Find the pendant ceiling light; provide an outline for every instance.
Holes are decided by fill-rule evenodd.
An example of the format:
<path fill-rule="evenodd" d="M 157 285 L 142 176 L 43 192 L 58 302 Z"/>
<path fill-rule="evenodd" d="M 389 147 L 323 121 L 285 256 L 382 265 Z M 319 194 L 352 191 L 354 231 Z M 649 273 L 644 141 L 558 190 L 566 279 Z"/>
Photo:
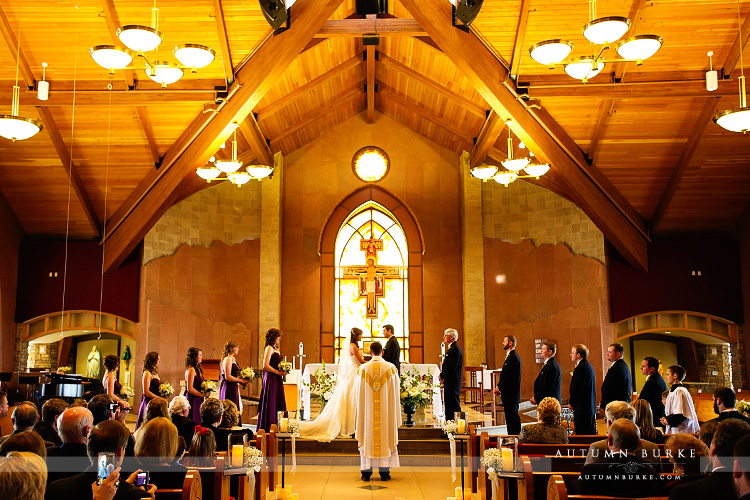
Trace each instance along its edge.
<path fill-rule="evenodd" d="M 512 132 L 510 126 L 513 122 L 507 119 L 506 124 L 508 127 L 507 150 L 507 158 L 502 163 L 503 167 L 512 172 L 517 172 L 525 168 L 529 163 L 529 158 L 514 158 L 513 151 Z"/>
<path fill-rule="evenodd" d="M 610 49 L 610 44 L 618 40 L 626 34 L 631 26 L 631 21 L 625 17 L 619 16 L 597 17 L 597 0 L 589 0 L 589 22 L 583 26 L 582 33 L 587 40 L 596 45 L 600 46 L 595 55 L 584 57 L 575 58 L 564 63 L 565 72 L 570 76 L 580 80 L 585 83 L 602 71 L 606 63 L 631 62 L 641 65 L 644 60 L 654 55 L 663 44 L 663 39 L 657 35 L 642 35 L 634 36 L 619 43 L 616 48 L 617 53 L 622 59 L 606 59 L 603 55 L 606 50 Z M 529 53 L 533 60 L 552 69 L 565 60 L 573 49 L 573 43 L 563 39 L 553 39 L 540 42 L 529 48 Z"/>
<path fill-rule="evenodd" d="M 488 180 L 494 177 L 498 170 L 498 167 L 484 163 L 472 168 L 470 171 L 471 175 L 481 180 Z"/>
<path fill-rule="evenodd" d="M 713 121 L 723 128 L 733 132 L 739 132 L 746 134 L 750 129 L 750 109 L 747 105 L 742 44 L 740 42 L 740 62 L 741 76 L 738 78 L 739 82 L 739 107 L 723 111 L 717 114 L 713 117 Z M 742 28 L 740 6 L 740 0 L 738 0 L 738 27 L 739 35 L 738 40 L 743 40 L 742 35 Z"/>
<path fill-rule="evenodd" d="M 237 131 L 236 133 L 237 124 L 236 123 L 232 143 L 232 155 L 231 159 L 225 160 L 217 160 L 213 157 L 208 161 L 214 165 L 195 168 L 198 176 L 210 183 L 215 180 L 220 181 L 228 180 L 239 187 L 254 179 L 261 180 L 269 176 L 273 171 L 273 166 L 264 165 L 260 164 L 247 166 L 244 171 L 239 171 L 242 166 L 243 162 L 238 160 Z M 222 173 L 227 175 L 221 178 Z"/>
<path fill-rule="evenodd" d="M 147 76 L 156 83 L 160 83 L 164 87 L 177 81 L 183 76 L 183 70 L 177 66 L 164 61 L 157 61 L 147 67 L 146 72 Z"/>
<path fill-rule="evenodd" d="M 234 137 L 232 143 L 232 156 L 231 160 L 217 160 L 215 163 L 216 167 L 221 171 L 230 174 L 236 172 L 242 166 L 242 162 L 237 160 L 237 149 L 236 132 L 236 128 L 234 132 Z"/>

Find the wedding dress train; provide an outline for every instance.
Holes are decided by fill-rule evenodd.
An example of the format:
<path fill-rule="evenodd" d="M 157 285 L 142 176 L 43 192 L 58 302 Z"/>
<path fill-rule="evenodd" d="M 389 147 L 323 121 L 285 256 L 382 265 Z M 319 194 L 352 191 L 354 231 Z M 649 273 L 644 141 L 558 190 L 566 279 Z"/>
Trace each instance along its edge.
<path fill-rule="evenodd" d="M 348 349 L 342 353 L 337 380 L 332 397 L 314 421 L 300 422 L 299 431 L 300 437 L 324 442 L 330 442 L 338 436 L 348 436 L 355 433 L 357 405 L 357 394 L 354 389 L 358 370 L 360 364 L 356 356 L 351 354 L 352 350 Z"/>

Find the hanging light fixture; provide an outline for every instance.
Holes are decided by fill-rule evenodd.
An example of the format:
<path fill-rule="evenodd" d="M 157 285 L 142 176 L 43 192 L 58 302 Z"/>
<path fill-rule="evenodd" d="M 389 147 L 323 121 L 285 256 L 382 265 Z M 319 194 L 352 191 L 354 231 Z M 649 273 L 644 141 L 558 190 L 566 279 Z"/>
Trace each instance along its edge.
<path fill-rule="evenodd" d="M 220 181 L 228 180 L 239 187 L 254 179 L 261 180 L 269 176 L 273 171 L 273 166 L 269 166 L 260 164 L 247 166 L 244 172 L 239 170 L 242 166 L 243 162 L 238 160 L 238 150 L 236 133 L 237 124 L 234 124 L 235 128 L 232 143 L 232 155 L 231 159 L 225 160 L 216 160 L 214 156 L 210 158 L 209 162 L 214 164 L 211 166 L 205 166 L 196 168 L 196 172 L 198 176 L 210 183 L 215 180 Z M 221 178 L 222 173 L 227 175 Z"/>
<path fill-rule="evenodd" d="M 237 160 L 237 149 L 236 132 L 236 128 L 234 132 L 234 137 L 232 143 L 232 158 L 229 160 L 218 160 L 214 163 L 218 169 L 223 172 L 229 174 L 236 172 L 242 166 L 242 162 Z"/>
<path fill-rule="evenodd" d="M 517 172 L 525 168 L 529 163 L 529 158 L 514 158 L 513 151 L 512 132 L 510 127 L 513 121 L 507 119 L 506 124 L 508 127 L 507 150 L 507 158 L 502 163 L 503 167 L 512 172 Z"/>
<path fill-rule="evenodd" d="M 0 115 L 0 136 L 15 142 L 17 140 L 25 140 L 37 134 L 42 128 L 42 124 L 38 121 L 33 119 L 20 116 L 19 105 L 20 107 L 20 88 L 18 84 L 20 57 L 21 29 L 20 13 L 19 9 L 19 33 L 17 43 L 17 53 L 16 58 L 17 62 L 15 84 L 13 87 L 12 99 L 11 114 L 4 114 Z"/>
<path fill-rule="evenodd" d="M 183 67 L 168 62 L 151 60 L 146 54 L 157 49 L 162 41 L 162 33 L 158 30 L 159 12 L 155 1 L 152 9 L 151 26 L 133 25 L 127 25 L 120 27 L 117 31 L 117 36 L 127 49 L 111 45 L 98 45 L 90 49 L 90 54 L 96 63 L 113 73 L 117 69 L 123 69 L 130 65 L 136 56 L 142 58 L 145 62 L 145 70 L 148 77 L 152 80 L 161 84 L 163 88 L 179 80 L 184 74 L 184 69 L 190 69 L 194 74 L 197 68 L 203 68 L 215 60 L 215 51 L 209 47 L 198 44 L 187 44 L 179 45 L 174 48 L 173 53 Z"/>
<path fill-rule="evenodd" d="M 719 113 L 713 117 L 713 121 L 724 129 L 734 132 L 741 132 L 745 135 L 750 129 L 750 109 L 747 105 L 742 44 L 740 42 L 740 62 L 741 76 L 738 78 L 739 82 L 739 107 L 726 110 Z M 742 42 L 742 28 L 740 6 L 740 0 L 738 0 L 738 26 L 739 36 L 738 40 Z"/>
<path fill-rule="evenodd" d="M 601 46 L 596 55 L 575 58 L 564 64 L 565 71 L 568 75 L 585 83 L 604 69 L 605 63 L 634 62 L 639 66 L 646 59 L 654 55 L 663 44 L 663 39 L 657 35 L 640 35 L 629 38 L 619 43 L 616 48 L 617 53 L 622 59 L 606 59 L 603 55 L 604 51 L 610 49 L 610 44 L 618 40 L 627 33 L 631 26 L 631 22 L 627 17 L 618 16 L 598 17 L 597 10 L 597 0 L 589 0 L 589 22 L 583 26 L 582 33 L 587 40 L 596 45 Z M 573 43 L 566 40 L 554 39 L 537 43 L 529 48 L 529 54 L 535 61 L 553 69 L 558 64 L 564 61 L 573 49 Z"/>
<path fill-rule="evenodd" d="M 490 179 L 494 177 L 498 170 L 497 166 L 481 163 L 483 164 L 473 167 L 470 171 L 471 175 L 481 180 L 485 181 Z"/>

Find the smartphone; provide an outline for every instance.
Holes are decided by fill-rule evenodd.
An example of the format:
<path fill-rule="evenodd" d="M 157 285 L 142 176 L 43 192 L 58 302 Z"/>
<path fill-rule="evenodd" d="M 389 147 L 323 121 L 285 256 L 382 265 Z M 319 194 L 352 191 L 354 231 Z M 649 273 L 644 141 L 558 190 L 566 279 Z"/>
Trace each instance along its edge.
<path fill-rule="evenodd" d="M 149 479 L 149 473 L 148 471 L 138 472 L 136 479 L 135 485 L 139 487 L 143 487 L 144 491 L 148 489 Z"/>
<path fill-rule="evenodd" d="M 116 467 L 115 454 L 112 452 L 100 452 L 98 456 L 97 467 L 97 484 L 101 484 L 114 470 Z"/>

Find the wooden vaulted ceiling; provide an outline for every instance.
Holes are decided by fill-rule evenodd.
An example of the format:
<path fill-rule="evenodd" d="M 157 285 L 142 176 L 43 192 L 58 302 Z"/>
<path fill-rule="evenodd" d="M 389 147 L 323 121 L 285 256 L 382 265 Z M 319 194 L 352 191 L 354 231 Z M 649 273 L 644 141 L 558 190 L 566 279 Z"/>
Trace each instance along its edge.
<path fill-rule="evenodd" d="M 270 163 L 276 151 L 288 154 L 360 112 L 371 123 L 380 112 L 454 152 L 471 151 L 473 165 L 503 160 L 507 118 L 513 118 L 513 131 L 539 158 L 551 161 L 552 171 L 536 183 L 577 203 L 635 268 L 647 267 L 646 247 L 651 236 L 658 233 L 731 232 L 750 198 L 750 138 L 721 129 L 710 120 L 716 111 L 738 106 L 739 47 L 750 37 L 750 0 L 742 0 L 743 40 L 738 37 L 736 0 L 598 0 L 598 16 L 625 15 L 633 21 L 629 35 L 654 33 L 664 37 L 664 47 L 640 67 L 630 62 L 611 65 L 585 85 L 566 76 L 561 67 L 551 70 L 530 60 L 527 47 L 545 39 L 566 38 L 577 44 L 572 55 L 585 55 L 588 45 L 579 31 L 588 18 L 587 0 L 486 0 L 469 34 L 451 27 L 449 0 L 390 0 L 388 13 L 375 20 L 356 17 L 354 0 L 296 0 L 290 30 L 273 37 L 256 0 L 158 0 L 163 58 L 173 60 L 169 48 L 182 42 L 213 46 L 218 56 L 212 64 L 162 90 L 140 68 L 108 74 L 87 55 L 90 46 L 117 43 L 114 31 L 122 24 L 150 24 L 151 0 L 0 0 L 0 29 L 6 43 L 0 45 L 0 113 L 9 113 L 18 54 L 21 115 L 42 120 L 45 130 L 29 140 L 13 143 L 0 139 L 0 189 L 28 234 L 102 240 L 106 220 L 105 262 L 110 269 L 117 266 L 173 202 L 207 186 L 193 171 L 211 157 L 229 154 L 219 148 L 239 122 L 238 139 L 242 160 Z M 710 50 L 721 78 L 717 92 L 706 92 L 704 80 Z M 38 101 L 34 88 L 42 76 L 42 62 L 48 63 L 49 101 Z M 379 33 L 379 45 L 363 45 L 362 35 Z"/>

